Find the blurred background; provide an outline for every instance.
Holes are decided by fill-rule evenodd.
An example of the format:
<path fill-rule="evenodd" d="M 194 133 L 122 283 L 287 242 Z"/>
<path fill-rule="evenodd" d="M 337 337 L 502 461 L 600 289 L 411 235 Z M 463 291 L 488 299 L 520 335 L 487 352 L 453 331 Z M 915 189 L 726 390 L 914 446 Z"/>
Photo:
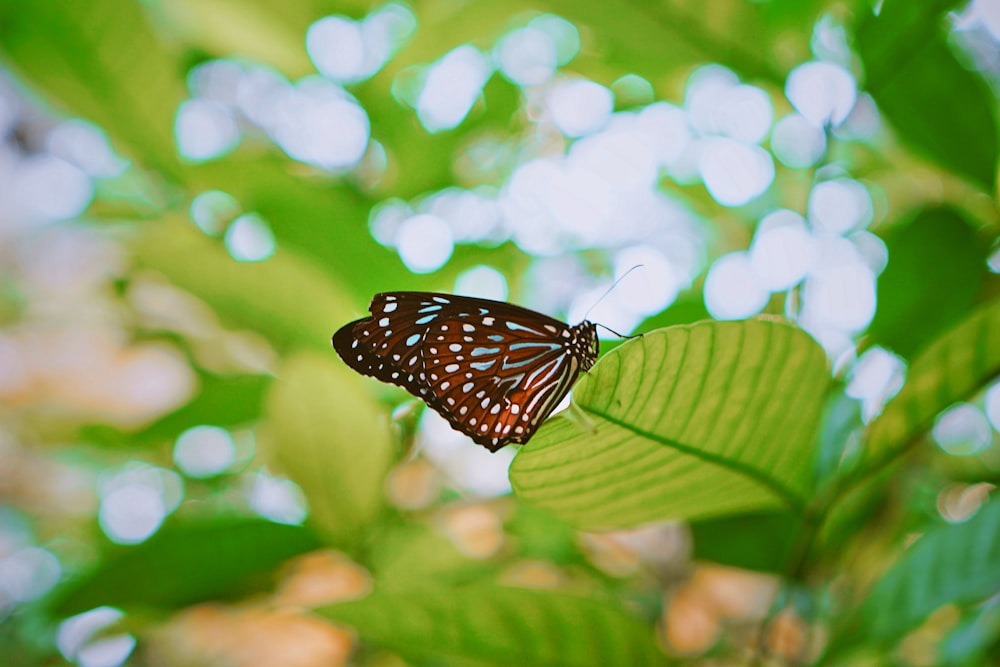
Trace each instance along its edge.
<path fill-rule="evenodd" d="M 404 664 L 379 653 L 357 656 L 353 635 L 309 618 L 256 607 L 186 606 L 223 592 L 183 579 L 183 558 L 223 558 L 194 552 L 186 518 L 217 521 L 222 535 L 289 527 L 265 543 L 294 546 L 254 552 L 252 572 L 274 575 L 283 559 L 324 543 L 342 551 L 312 553 L 281 574 L 277 599 L 293 605 L 358 595 L 368 584 L 361 554 L 373 534 L 391 536 L 376 557 L 391 578 L 487 570 L 508 581 L 617 590 L 654 618 L 663 644 L 683 656 L 705 655 L 727 632 L 737 648 L 757 636 L 741 624 L 765 614 L 775 576 L 691 562 L 691 531 L 674 523 L 618 534 L 583 534 L 515 503 L 506 474 L 516 447 L 490 455 L 396 389 L 349 376 L 328 344 L 333 331 L 361 314 L 378 290 L 435 290 L 511 301 L 575 323 L 585 317 L 627 334 L 702 320 L 781 315 L 818 340 L 862 426 L 902 387 L 908 361 L 930 340 L 998 290 L 995 115 L 1000 74 L 1000 2 L 871 3 L 867 0 L 531 1 L 433 0 L 411 2 L 168 0 L 21 3 L 2 0 L 0 21 L 0 642 L 12 665 L 75 663 L 87 667 L 133 664 Z M 959 522 L 983 502 L 1000 472 L 1000 390 L 995 386 L 939 416 L 932 436 L 942 456 L 974 462 L 981 473 L 922 487 L 932 512 Z M 123 615 L 125 588 L 99 578 L 108 560 L 159 537 L 165 590 L 155 619 Z M 772 624 L 771 649 L 793 662 L 809 652 L 801 618 Z M 919 636 L 900 660 L 921 665 L 929 639 Z M 61 598 L 54 616 L 48 600 L 71 581 L 85 583 Z"/>

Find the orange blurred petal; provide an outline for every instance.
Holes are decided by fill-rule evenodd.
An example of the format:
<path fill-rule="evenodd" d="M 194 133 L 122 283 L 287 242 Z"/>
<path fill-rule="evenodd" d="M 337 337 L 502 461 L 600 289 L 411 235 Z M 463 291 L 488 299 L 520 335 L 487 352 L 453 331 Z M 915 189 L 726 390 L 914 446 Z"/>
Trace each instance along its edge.
<path fill-rule="evenodd" d="M 281 586 L 276 596 L 275 603 L 281 605 L 311 607 L 343 600 L 357 598 L 367 594 L 371 588 L 370 576 L 366 570 L 340 553 L 329 551 L 321 551 L 306 554 L 296 559 L 290 566 L 290 573 Z"/>
<path fill-rule="evenodd" d="M 699 567 L 693 576 L 691 584 L 704 594 L 722 618 L 763 618 L 767 612 L 777 591 L 777 580 L 771 576 L 736 568 L 711 565 Z"/>
<path fill-rule="evenodd" d="M 766 638 L 766 642 L 769 652 L 790 661 L 798 661 L 805 653 L 808 640 L 808 627 L 802 618 L 792 609 L 784 609 L 775 615 L 768 628 Z"/>
<path fill-rule="evenodd" d="M 703 653 L 713 647 L 718 640 L 721 631 L 720 620 L 715 611 L 701 593 L 690 584 L 684 584 L 673 593 L 666 608 L 663 620 L 663 635 L 668 648 L 675 652 L 688 655 Z"/>
<path fill-rule="evenodd" d="M 286 667 L 335 667 L 346 664 L 353 645 L 353 639 L 348 633 L 318 619 L 288 611 L 271 611 L 259 608 L 239 609 L 202 605 L 183 612 L 151 643 L 150 662 L 155 665 L 227 665 L 233 667 L 271 667 L 275 665 Z"/>
<path fill-rule="evenodd" d="M 461 551 L 472 558 L 486 558 L 498 552 L 502 545 L 504 537 L 501 518 L 495 509 L 484 505 L 468 505 L 449 509 L 445 516 L 445 531 Z"/>

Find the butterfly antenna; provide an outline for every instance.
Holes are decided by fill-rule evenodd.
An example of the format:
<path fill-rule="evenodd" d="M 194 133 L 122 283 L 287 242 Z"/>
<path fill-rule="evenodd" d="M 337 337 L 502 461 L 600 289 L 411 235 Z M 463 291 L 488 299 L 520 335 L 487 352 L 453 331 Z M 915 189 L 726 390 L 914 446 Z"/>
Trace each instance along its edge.
<path fill-rule="evenodd" d="M 628 276 L 631 272 L 644 266 L 643 264 L 637 264 L 632 267 L 616 280 L 613 283 L 585 313 L 583 318 L 585 321 L 590 312 L 598 305 L 616 288 L 618 284 Z M 620 335 L 610 329 L 607 330 Z"/>
<path fill-rule="evenodd" d="M 599 326 L 622 339 L 630 339 L 638 338 L 642 336 L 642 334 L 639 334 L 632 336 L 622 334 L 607 326 L 600 323 L 595 323 L 596 326 Z"/>

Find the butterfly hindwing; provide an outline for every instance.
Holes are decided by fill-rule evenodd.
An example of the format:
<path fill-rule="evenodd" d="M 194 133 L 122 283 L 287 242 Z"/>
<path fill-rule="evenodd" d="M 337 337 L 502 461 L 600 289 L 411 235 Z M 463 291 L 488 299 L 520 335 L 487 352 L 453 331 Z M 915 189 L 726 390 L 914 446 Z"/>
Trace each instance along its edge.
<path fill-rule="evenodd" d="M 588 321 L 572 327 L 542 314 L 502 302 L 440 294 L 415 292 L 397 292 L 375 295 L 370 306 L 371 316 L 346 325 L 334 335 L 333 344 L 340 356 L 356 371 L 400 386 L 422 399 L 456 428 L 493 452 L 509 443 L 525 443 L 569 391 L 580 372 L 591 368 L 597 353 L 596 329 Z"/>

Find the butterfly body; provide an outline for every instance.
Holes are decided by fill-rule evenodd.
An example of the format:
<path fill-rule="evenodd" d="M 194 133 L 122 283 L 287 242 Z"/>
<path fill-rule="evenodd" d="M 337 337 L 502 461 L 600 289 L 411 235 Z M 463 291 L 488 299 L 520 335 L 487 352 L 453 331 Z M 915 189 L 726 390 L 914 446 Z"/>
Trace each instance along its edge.
<path fill-rule="evenodd" d="M 525 443 L 569 391 L 581 372 L 591 369 L 597 358 L 599 347 L 595 324 L 585 321 L 572 327 L 548 316 L 507 303 L 469 297 L 423 292 L 392 292 L 375 295 L 369 307 L 371 316 L 346 324 L 333 337 L 332 344 L 345 363 L 358 372 L 405 388 L 447 419 L 451 425 L 491 451 L 497 451 L 508 443 Z"/>

